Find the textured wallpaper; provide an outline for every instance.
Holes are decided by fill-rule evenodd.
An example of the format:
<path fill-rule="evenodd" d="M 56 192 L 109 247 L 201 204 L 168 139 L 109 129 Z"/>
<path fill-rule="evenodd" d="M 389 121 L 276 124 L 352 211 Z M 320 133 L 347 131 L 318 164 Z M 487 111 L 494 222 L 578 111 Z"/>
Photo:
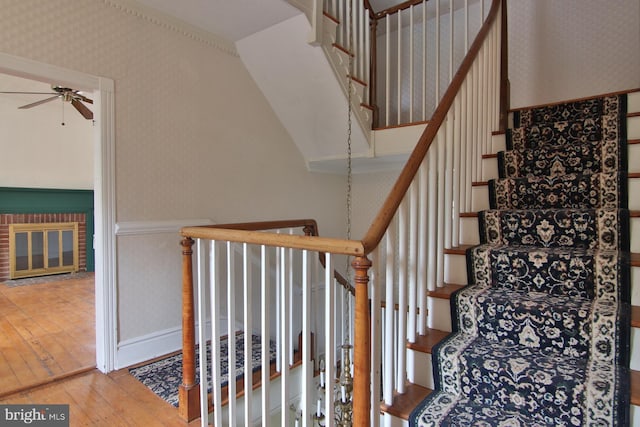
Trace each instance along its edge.
<path fill-rule="evenodd" d="M 640 1 L 633 0 L 510 0 L 508 4 L 509 32 L 509 75 L 511 82 L 511 103 L 513 108 L 640 87 Z"/>

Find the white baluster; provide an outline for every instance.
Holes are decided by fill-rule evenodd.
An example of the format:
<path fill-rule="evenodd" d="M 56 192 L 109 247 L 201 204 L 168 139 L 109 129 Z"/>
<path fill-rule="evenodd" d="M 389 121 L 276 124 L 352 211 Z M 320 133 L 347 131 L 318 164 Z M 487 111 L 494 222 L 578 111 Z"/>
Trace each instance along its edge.
<path fill-rule="evenodd" d="M 205 266 L 206 259 L 205 252 L 205 246 L 202 239 L 196 239 L 196 244 L 197 282 L 197 304 L 198 340 L 200 344 L 197 355 L 199 359 L 200 391 L 200 398 L 207 396 L 208 383 L 207 378 L 207 374 L 208 368 L 207 364 L 206 339 L 206 288 L 207 284 Z M 208 412 L 206 404 L 200 406 L 200 412 L 201 420 L 206 420 Z M 205 421 L 201 421 L 201 426 L 206 426 Z M 218 387 L 214 381 L 213 388 Z"/>
<path fill-rule="evenodd" d="M 209 263 L 210 281 L 211 285 L 210 290 L 212 327 L 211 332 L 211 343 L 212 361 L 211 376 L 213 385 L 213 396 L 212 401 L 214 408 L 218 408 L 222 407 L 221 388 L 218 384 L 221 384 L 220 353 L 220 332 L 222 328 L 219 290 L 222 285 L 219 279 L 219 268 L 218 249 L 215 241 L 211 241 L 209 251 Z M 214 411 L 214 426 L 222 426 L 222 411 Z M 202 398 L 207 396 L 206 389 L 201 396 L 201 402 L 205 402 L 208 400 Z M 201 404 L 201 411 L 203 406 L 206 407 L 207 405 Z M 206 415 L 201 419 L 207 420 Z M 199 345 L 203 346 L 202 341 Z"/>
<path fill-rule="evenodd" d="M 281 375 L 280 379 L 281 387 L 280 391 L 282 408 L 281 415 L 281 423 L 282 427 L 287 427 L 289 424 L 289 413 L 288 409 L 289 391 L 289 357 L 290 335 L 290 325 L 288 317 L 289 308 L 287 303 L 289 299 L 288 273 L 290 266 L 288 262 L 287 251 L 285 248 L 281 248 L 281 253 L 280 257 L 281 267 L 280 296 L 282 300 L 281 311 L 277 314 L 281 319 L 280 328 L 281 352 L 278 356 L 281 364 Z"/>
<path fill-rule="evenodd" d="M 335 334 L 334 330 L 335 316 L 335 298 L 336 288 L 334 284 L 333 275 L 334 269 L 332 255 L 326 252 L 325 275 L 324 281 L 325 291 L 325 364 L 327 382 L 326 384 L 324 400 L 324 414 L 326 420 L 333 420 L 334 416 L 333 385 L 333 380 L 335 377 L 336 358 L 335 357 Z"/>
<path fill-rule="evenodd" d="M 414 54 L 415 50 L 414 41 L 414 7 L 412 4 L 409 9 L 409 18 L 410 22 L 409 27 L 409 70 L 409 123 L 413 123 L 414 101 L 414 77 L 413 73 L 414 63 Z"/>
<path fill-rule="evenodd" d="M 460 198 L 461 150 L 462 146 L 461 137 L 461 128 L 462 124 L 461 111 L 461 94 L 459 93 L 455 98 L 453 107 L 454 111 L 453 138 L 453 161 L 452 170 L 453 174 L 452 209 L 452 233 L 451 242 L 453 247 L 459 246 L 460 218 Z"/>
<path fill-rule="evenodd" d="M 236 351 L 235 328 L 235 255 L 233 243 L 227 242 L 226 249 L 227 247 L 227 337 L 228 353 L 227 357 L 228 361 L 228 402 L 227 407 L 228 415 L 230 420 L 235 420 L 237 416 L 236 411 Z"/>
<path fill-rule="evenodd" d="M 401 119 L 402 103 L 401 99 L 402 91 L 402 27 L 402 13 L 400 9 L 397 13 L 397 54 L 397 67 L 396 74 L 397 72 L 396 91 L 397 91 L 396 98 L 396 103 L 397 113 L 396 124 L 401 124 Z"/>
<path fill-rule="evenodd" d="M 270 312 L 271 308 L 270 275 L 271 267 L 269 263 L 269 254 L 266 246 L 262 245 L 261 248 L 261 367 L 270 366 L 271 361 L 270 358 Z M 268 427 L 270 423 L 270 400 L 269 396 L 270 386 L 270 369 L 261 369 L 261 414 L 262 420 L 260 425 Z M 222 411 L 213 411 L 217 413 Z"/>
<path fill-rule="evenodd" d="M 386 46 L 385 55 L 385 126 L 389 126 L 390 108 L 390 101 L 391 95 L 390 91 L 391 85 L 391 63 L 391 57 L 390 48 L 391 42 L 390 27 L 391 29 L 390 20 L 390 15 L 387 15 L 385 21 L 386 25 L 385 26 L 385 48 Z"/>
<path fill-rule="evenodd" d="M 424 336 L 426 323 L 426 294 L 428 286 L 427 275 L 427 266 L 430 258 L 430 254 L 428 248 L 428 241 L 430 240 L 429 229 L 429 218 L 430 214 L 428 210 L 429 185 L 428 178 L 428 163 L 429 155 L 423 161 L 420 170 L 419 201 L 419 223 L 419 236 L 418 276 L 417 299 L 419 312 L 417 326 L 417 333 Z"/>
<path fill-rule="evenodd" d="M 251 257 L 252 253 L 251 249 L 247 243 L 243 243 L 243 282 L 244 304 L 243 310 L 244 316 L 243 320 L 244 342 L 244 359 L 245 363 L 244 372 L 244 413 L 245 423 L 247 426 L 252 418 L 252 395 L 251 391 L 253 388 L 253 368 L 252 363 L 253 357 L 252 353 L 253 347 L 252 343 L 253 335 L 252 333 L 253 313 L 252 277 L 251 266 Z"/>
<path fill-rule="evenodd" d="M 309 272 L 309 252 L 303 249 L 302 254 L 302 350 L 302 394 L 300 403 L 302 411 L 302 427 L 308 427 L 311 416 L 309 409 L 314 397 L 313 388 L 313 363 L 311 359 L 311 311 L 312 285 Z"/>
<path fill-rule="evenodd" d="M 385 263 L 386 267 L 385 292 L 385 316 L 384 325 L 385 329 L 384 340 L 384 368 L 383 379 L 384 383 L 383 392 L 383 400 L 387 405 L 391 405 L 393 401 L 394 377 L 394 357 L 393 353 L 394 321 L 394 287 L 395 279 L 394 275 L 395 253 L 395 219 L 387 230 L 386 237 L 386 246 Z"/>
<path fill-rule="evenodd" d="M 428 276 L 427 287 L 429 291 L 435 290 L 437 285 L 437 261 L 439 257 L 437 250 L 438 218 L 437 200 L 438 196 L 438 184 L 437 161 L 438 157 L 437 146 L 437 140 L 435 140 L 427 156 L 429 160 L 429 164 L 428 187 L 429 185 L 428 196 L 429 228 L 428 235 L 428 263 L 427 272 Z"/>
<path fill-rule="evenodd" d="M 398 306 L 397 314 L 398 318 L 398 326 L 396 335 L 397 339 L 397 372 L 396 376 L 397 392 L 401 394 L 405 393 L 406 369 L 406 344 L 405 340 L 406 334 L 407 296 L 406 297 L 407 283 L 407 248 L 408 226 L 407 222 L 408 200 L 406 196 L 400 205 L 398 213 L 398 223 L 399 225 L 398 238 Z M 389 306 L 387 304 L 387 308 L 393 311 L 396 304 Z"/>

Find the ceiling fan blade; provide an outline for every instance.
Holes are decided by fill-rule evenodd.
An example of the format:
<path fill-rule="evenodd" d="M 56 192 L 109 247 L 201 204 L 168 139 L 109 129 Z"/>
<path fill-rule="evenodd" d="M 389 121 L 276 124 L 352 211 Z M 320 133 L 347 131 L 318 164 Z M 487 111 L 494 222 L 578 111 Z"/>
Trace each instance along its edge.
<path fill-rule="evenodd" d="M 93 118 L 93 113 L 83 104 L 79 101 L 75 99 L 74 98 L 71 102 L 72 104 L 76 109 L 85 119 L 92 120 Z"/>
<path fill-rule="evenodd" d="M 82 101 L 91 104 L 93 104 L 93 100 L 90 99 L 78 93 L 76 93 L 75 96 L 79 98 Z"/>
<path fill-rule="evenodd" d="M 61 95 L 57 95 L 52 97 L 48 98 L 29 104 L 18 107 L 20 109 L 26 109 L 30 108 L 49 102 L 59 98 L 60 96 Z"/>
<path fill-rule="evenodd" d="M 32 94 L 51 95 L 55 95 L 58 93 L 52 92 L 23 92 L 5 91 L 0 91 L 0 94 Z"/>

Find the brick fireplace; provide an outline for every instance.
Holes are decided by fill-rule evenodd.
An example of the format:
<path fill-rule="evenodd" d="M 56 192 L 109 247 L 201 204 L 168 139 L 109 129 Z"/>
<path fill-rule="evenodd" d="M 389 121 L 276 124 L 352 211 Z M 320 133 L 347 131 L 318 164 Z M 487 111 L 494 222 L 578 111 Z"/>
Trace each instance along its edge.
<path fill-rule="evenodd" d="M 70 190 L 48 189 L 14 188 L 0 187 L 0 282 L 10 279 L 10 226 L 17 224 L 48 224 L 77 223 L 77 239 L 78 271 L 94 271 L 94 263 L 93 236 L 94 231 L 93 208 L 93 190 Z"/>
<path fill-rule="evenodd" d="M 0 281 L 6 280 L 10 278 L 9 235 L 9 225 L 14 224 L 35 224 L 58 223 L 70 223 L 74 222 L 78 223 L 78 271 L 86 271 L 87 267 L 86 258 L 86 233 L 87 227 L 86 214 L 82 213 L 27 213 L 25 214 L 0 214 Z"/>

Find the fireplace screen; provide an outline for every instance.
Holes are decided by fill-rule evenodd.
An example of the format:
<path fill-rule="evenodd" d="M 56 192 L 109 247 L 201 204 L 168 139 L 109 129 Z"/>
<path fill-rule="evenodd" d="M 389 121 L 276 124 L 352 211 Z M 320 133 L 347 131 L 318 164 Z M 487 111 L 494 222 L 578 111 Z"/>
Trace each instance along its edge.
<path fill-rule="evenodd" d="M 12 279 L 17 278 L 78 271 L 78 223 L 74 222 L 64 223 L 16 224 L 10 225 L 10 275 Z"/>

